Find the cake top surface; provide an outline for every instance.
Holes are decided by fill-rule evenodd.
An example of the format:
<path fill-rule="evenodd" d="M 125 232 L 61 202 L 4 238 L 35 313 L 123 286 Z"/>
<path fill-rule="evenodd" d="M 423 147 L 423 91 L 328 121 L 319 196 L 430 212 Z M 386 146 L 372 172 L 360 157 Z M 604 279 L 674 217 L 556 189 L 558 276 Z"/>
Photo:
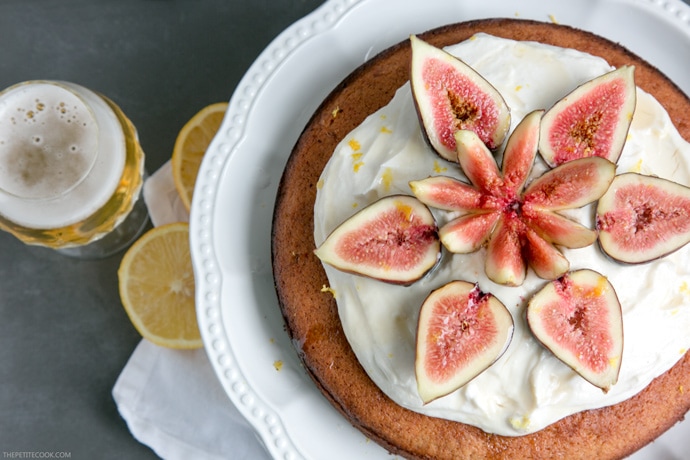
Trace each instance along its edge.
<path fill-rule="evenodd" d="M 392 286 L 325 267 L 346 335 L 360 363 L 375 383 L 398 404 L 425 414 L 471 424 L 489 432 L 511 436 L 534 432 L 574 412 L 614 404 L 633 396 L 680 359 L 690 343 L 690 272 L 682 266 L 690 252 L 688 247 L 649 264 L 626 266 L 610 261 L 595 246 L 563 251 L 574 269 L 591 268 L 607 276 L 615 288 L 623 308 L 625 343 L 621 373 L 617 384 L 606 394 L 585 381 L 540 346 L 530 334 L 523 317 L 526 300 L 545 283 L 531 272 L 521 287 L 498 286 L 484 276 L 484 250 L 464 255 L 445 255 L 440 265 L 431 274 L 410 287 Z M 408 182 L 439 174 L 466 180 L 458 166 L 442 159 L 430 150 L 422 136 L 409 86 L 404 84 L 387 106 L 372 114 L 340 143 L 319 180 L 315 212 L 315 241 L 318 246 L 339 223 L 378 198 L 394 194 L 410 194 Z M 482 291 L 492 293 L 508 307 L 514 317 L 515 331 L 509 349 L 493 366 L 454 393 L 425 405 L 418 396 L 414 371 L 415 335 L 419 308 L 428 293 L 455 278 L 478 283 Z M 468 63 L 500 91 L 511 110 L 512 129 L 529 111 L 547 108 L 577 86 L 612 69 L 604 60 L 581 52 L 530 42 L 517 42 L 482 34 L 447 49 Z M 617 172 L 639 172 L 690 185 L 690 171 L 685 159 L 690 155 L 690 147 L 677 133 L 663 108 L 648 94 L 638 89 L 636 111 Z M 568 212 L 568 216 L 592 227 L 593 211 L 591 206 Z M 438 223 L 448 222 L 454 214 L 433 209 Z M 536 162 L 531 175 L 536 178 L 548 168 L 545 164 Z"/>

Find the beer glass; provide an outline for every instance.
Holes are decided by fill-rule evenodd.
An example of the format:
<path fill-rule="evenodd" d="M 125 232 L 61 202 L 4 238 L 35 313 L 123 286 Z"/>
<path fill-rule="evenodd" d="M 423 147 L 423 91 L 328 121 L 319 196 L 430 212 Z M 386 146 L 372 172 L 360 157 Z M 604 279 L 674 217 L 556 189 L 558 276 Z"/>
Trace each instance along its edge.
<path fill-rule="evenodd" d="M 135 127 L 116 104 L 104 96 L 71 82 L 36 80 L 19 83 L 0 92 L 0 228 L 11 233 L 25 243 L 53 248 L 66 255 L 84 258 L 106 257 L 129 245 L 143 230 L 148 220 L 146 206 L 140 196 L 145 173 L 144 158 Z"/>

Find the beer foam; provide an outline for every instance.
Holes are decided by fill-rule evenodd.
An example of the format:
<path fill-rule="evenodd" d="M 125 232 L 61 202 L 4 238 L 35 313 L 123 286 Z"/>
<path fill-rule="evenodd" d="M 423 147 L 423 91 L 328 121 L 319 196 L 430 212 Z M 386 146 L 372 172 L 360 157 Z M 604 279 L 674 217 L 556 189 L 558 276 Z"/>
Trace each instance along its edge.
<path fill-rule="evenodd" d="M 63 86 L 47 83 L 21 84 L 8 89 L 0 98 L 0 189 L 18 197 L 30 199 L 54 198 L 67 192 L 81 182 L 91 169 L 98 153 L 98 127 L 95 116 L 83 100 L 76 94 Z"/>
<path fill-rule="evenodd" d="M 0 212 L 8 219 L 20 225 L 38 229 L 58 228 L 74 224 L 90 216 L 105 204 L 117 187 L 125 166 L 126 142 L 122 127 L 116 115 L 104 99 L 92 91 L 79 85 L 66 82 L 31 81 L 7 89 L 0 98 Z"/>

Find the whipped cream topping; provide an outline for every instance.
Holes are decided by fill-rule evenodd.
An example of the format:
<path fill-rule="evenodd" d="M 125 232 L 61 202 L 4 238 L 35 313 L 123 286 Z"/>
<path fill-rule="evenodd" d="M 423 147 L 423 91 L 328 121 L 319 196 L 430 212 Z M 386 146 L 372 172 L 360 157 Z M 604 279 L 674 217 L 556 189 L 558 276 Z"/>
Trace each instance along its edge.
<path fill-rule="evenodd" d="M 578 375 L 535 341 L 523 317 L 527 300 L 546 283 L 530 270 L 521 287 L 503 287 L 488 280 L 484 273 L 485 249 L 467 255 L 445 253 L 439 266 L 422 280 L 406 288 L 341 272 L 325 265 L 330 287 L 336 299 L 344 331 L 359 361 L 373 381 L 396 403 L 423 414 L 463 422 L 495 434 L 517 436 L 535 432 L 564 417 L 583 410 L 604 407 L 630 398 L 675 364 L 690 345 L 690 245 L 664 258 L 643 265 L 622 265 L 608 259 L 596 245 L 574 250 L 562 249 L 573 269 L 590 268 L 607 276 L 617 292 L 624 314 L 624 349 L 619 380 L 607 394 Z M 408 181 L 441 174 L 467 181 L 458 165 L 441 160 L 424 142 L 408 83 L 399 89 L 389 104 L 370 116 L 338 145 L 320 179 L 315 207 L 315 241 L 318 246 L 334 228 L 356 212 L 381 197 L 394 194 L 411 194 Z M 514 317 L 515 327 L 512 341 L 504 355 L 488 369 L 455 392 L 424 405 L 418 394 L 414 370 L 416 329 L 419 310 L 429 292 L 455 279 L 477 282 L 481 290 L 491 293 L 504 303 Z M 577 86 L 612 69 L 604 60 L 578 51 L 529 42 L 517 42 L 479 34 L 469 40 L 446 49 L 473 67 L 500 91 L 511 110 L 511 131 L 526 114 L 536 109 L 547 109 Z M 636 110 L 626 144 L 617 167 L 617 174 L 630 171 L 659 176 L 690 186 L 690 146 L 677 132 L 664 108 L 652 97 L 638 88 Z M 564 213 L 593 228 L 594 205 Z M 456 216 L 452 213 L 432 209 L 440 227 Z M 548 167 L 537 157 L 531 177 L 540 176 Z"/>

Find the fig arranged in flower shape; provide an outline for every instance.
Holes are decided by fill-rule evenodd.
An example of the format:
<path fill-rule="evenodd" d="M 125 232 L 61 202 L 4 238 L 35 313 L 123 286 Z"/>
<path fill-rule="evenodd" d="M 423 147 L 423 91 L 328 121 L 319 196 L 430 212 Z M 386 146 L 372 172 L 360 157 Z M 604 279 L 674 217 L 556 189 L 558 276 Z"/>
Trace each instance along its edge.
<path fill-rule="evenodd" d="M 640 263 L 647 262 L 671 253 L 690 242 L 690 188 L 662 178 L 632 173 L 617 175 L 609 189 L 599 201 L 596 213 L 596 221 L 599 232 L 599 242 L 601 249 L 613 259 L 627 263 Z"/>
<path fill-rule="evenodd" d="M 394 284 L 408 285 L 424 276 L 440 260 L 441 248 L 433 215 L 423 203 L 411 196 L 393 195 L 379 200 L 366 207 L 338 226 L 314 252 L 320 260 L 333 266 L 339 270 L 365 276 Z"/>
<path fill-rule="evenodd" d="M 489 148 L 494 149 L 502 144 L 510 127 L 510 111 L 500 93 L 476 71 L 456 57 L 412 35 L 410 39 L 412 52 L 410 81 L 415 104 L 425 138 L 430 145 L 441 157 L 451 161 L 457 161 L 454 133 L 460 129 L 473 130 Z"/>
<path fill-rule="evenodd" d="M 490 294 L 483 293 L 477 286 L 465 281 L 453 281 L 432 292 L 423 303 L 420 312 L 417 332 L 415 370 L 419 394 L 425 404 L 458 389 L 484 371 L 503 354 L 512 338 L 514 324 L 511 314 L 501 302 Z"/>
<path fill-rule="evenodd" d="M 607 392 L 617 381 L 621 364 L 623 345 L 623 328 L 621 307 L 614 289 L 606 277 L 592 270 L 578 270 L 567 274 L 557 280 L 551 282 L 533 296 L 528 303 L 526 315 L 529 326 L 534 336 L 558 358 L 588 381 Z"/>
<path fill-rule="evenodd" d="M 440 227 L 439 233 L 442 243 L 452 253 L 470 253 L 486 244 L 487 250 L 485 271 L 489 279 L 499 284 L 514 286 L 521 285 L 525 277 L 528 264 L 540 278 L 555 280 L 569 270 L 569 262 L 554 245 L 575 248 L 587 246 L 596 240 L 596 232 L 558 213 L 563 210 L 581 207 L 596 200 L 604 194 L 615 175 L 615 164 L 600 157 L 590 157 L 569 162 L 546 172 L 523 189 L 532 168 L 537 148 L 541 110 L 527 115 L 516 128 L 507 142 L 500 171 L 491 153 L 476 135 L 469 131 L 459 131 L 456 135 L 459 163 L 472 185 L 450 178 L 437 176 L 409 183 L 414 193 L 425 204 L 444 210 L 461 212 L 461 216 Z"/>
<path fill-rule="evenodd" d="M 585 83 L 560 100 L 544 114 L 541 129 L 539 151 L 544 160 L 552 167 L 573 159 L 594 156 L 599 156 L 616 163 L 622 151 L 632 119 L 636 103 L 636 90 L 633 66 L 624 66 Z"/>

